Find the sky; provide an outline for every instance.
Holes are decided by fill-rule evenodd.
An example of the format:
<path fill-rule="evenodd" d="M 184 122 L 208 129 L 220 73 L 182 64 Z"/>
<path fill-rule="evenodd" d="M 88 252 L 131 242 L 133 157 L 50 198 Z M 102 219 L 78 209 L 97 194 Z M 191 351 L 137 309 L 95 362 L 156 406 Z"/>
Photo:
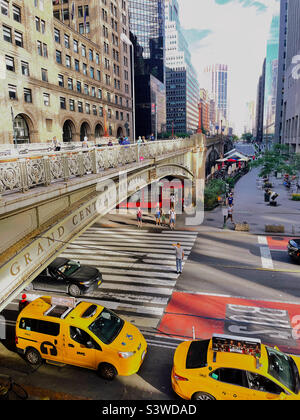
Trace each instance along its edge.
<path fill-rule="evenodd" d="M 266 55 L 267 41 L 269 37 L 272 17 L 279 13 L 279 0 L 178 0 L 180 9 L 180 21 L 192 55 L 192 62 L 198 74 L 198 78 L 201 88 L 204 83 L 202 72 L 205 66 L 211 64 L 228 64 L 229 68 L 228 95 L 229 99 L 230 119 L 236 131 L 241 134 L 244 126 L 246 102 L 256 100 L 258 79 L 262 71 L 263 61 Z"/>

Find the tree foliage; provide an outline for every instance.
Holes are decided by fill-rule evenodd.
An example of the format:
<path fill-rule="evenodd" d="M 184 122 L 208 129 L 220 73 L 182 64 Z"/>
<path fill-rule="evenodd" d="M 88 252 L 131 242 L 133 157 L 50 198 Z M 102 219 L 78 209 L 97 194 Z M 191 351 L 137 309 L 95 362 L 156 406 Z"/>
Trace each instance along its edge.
<path fill-rule="evenodd" d="M 300 155 L 293 153 L 289 151 L 289 146 L 285 145 L 275 144 L 272 149 L 267 151 L 260 157 L 251 163 L 251 167 L 260 167 L 261 169 L 259 175 L 261 177 L 268 176 L 274 172 L 278 172 L 291 175 L 296 175 L 300 168 Z"/>

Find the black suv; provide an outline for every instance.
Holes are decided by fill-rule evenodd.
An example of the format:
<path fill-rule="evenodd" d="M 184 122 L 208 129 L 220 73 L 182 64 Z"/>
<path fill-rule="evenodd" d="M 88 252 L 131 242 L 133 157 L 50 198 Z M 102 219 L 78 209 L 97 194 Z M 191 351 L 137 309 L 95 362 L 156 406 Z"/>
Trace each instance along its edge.
<path fill-rule="evenodd" d="M 26 289 L 29 290 L 43 290 L 54 292 L 65 292 L 74 297 L 77 297 L 99 286 L 102 282 L 102 276 L 98 269 L 87 265 L 82 265 L 78 262 L 64 258 L 56 258 L 45 270 L 40 273 Z"/>

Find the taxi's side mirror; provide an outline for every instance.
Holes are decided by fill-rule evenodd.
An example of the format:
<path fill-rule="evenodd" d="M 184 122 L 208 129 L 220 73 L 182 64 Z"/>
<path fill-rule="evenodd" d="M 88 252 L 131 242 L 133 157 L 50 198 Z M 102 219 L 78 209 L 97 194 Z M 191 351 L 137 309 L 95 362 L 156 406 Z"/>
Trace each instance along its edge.
<path fill-rule="evenodd" d="M 281 392 L 279 396 L 279 399 L 282 400 L 286 400 L 287 396 L 287 395 L 285 392 Z"/>

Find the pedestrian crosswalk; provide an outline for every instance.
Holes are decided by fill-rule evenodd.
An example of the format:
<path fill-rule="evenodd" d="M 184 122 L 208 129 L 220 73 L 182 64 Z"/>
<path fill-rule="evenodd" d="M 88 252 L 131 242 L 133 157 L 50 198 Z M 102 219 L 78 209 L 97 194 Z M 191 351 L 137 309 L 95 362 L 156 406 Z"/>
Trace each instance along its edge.
<path fill-rule="evenodd" d="M 138 230 L 122 228 L 105 228 L 94 225 L 68 246 L 68 247 L 60 256 L 80 261 L 83 264 L 91 265 L 97 267 L 102 274 L 103 282 L 97 290 L 89 293 L 88 298 L 96 299 L 103 305 L 126 317 L 140 327 L 156 327 L 162 315 L 175 286 L 178 275 L 176 271 L 174 243 L 180 242 L 185 254 L 183 264 L 183 268 L 197 237 L 197 232 L 175 231 L 168 231 L 154 232 L 150 230 Z"/>

